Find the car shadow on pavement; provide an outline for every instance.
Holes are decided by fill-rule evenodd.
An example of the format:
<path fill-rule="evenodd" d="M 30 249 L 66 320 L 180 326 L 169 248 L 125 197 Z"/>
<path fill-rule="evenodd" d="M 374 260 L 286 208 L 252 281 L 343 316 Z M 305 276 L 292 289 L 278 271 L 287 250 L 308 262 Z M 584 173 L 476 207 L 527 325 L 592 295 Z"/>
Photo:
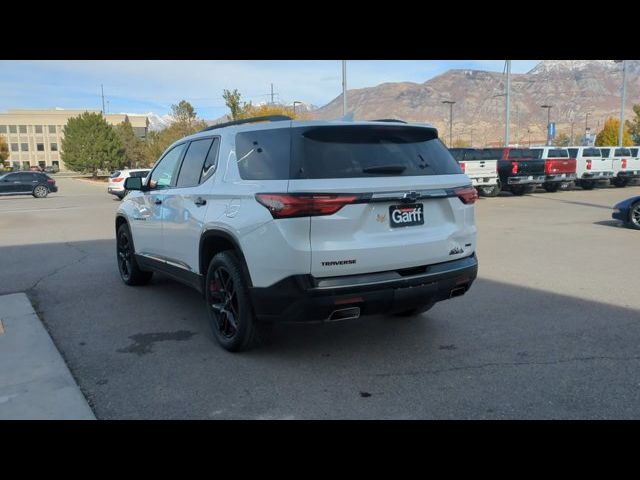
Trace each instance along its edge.
<path fill-rule="evenodd" d="M 614 305 L 603 299 L 578 297 L 480 277 L 465 296 L 439 303 L 426 314 L 406 318 L 378 315 L 340 323 L 278 325 L 265 346 L 235 355 L 222 350 L 213 340 L 204 303 L 199 293 L 163 275 L 156 275 L 148 286 L 128 287 L 121 282 L 116 265 L 115 240 L 91 241 L 0 247 L 0 292 L 7 293 L 24 284 L 33 304 L 99 418 L 210 418 L 215 411 L 219 418 L 257 418 L 271 411 L 303 418 L 640 418 L 640 404 L 627 400 L 636 397 L 640 376 L 640 311 L 635 301 L 638 286 L 622 284 L 615 287 L 629 303 Z"/>

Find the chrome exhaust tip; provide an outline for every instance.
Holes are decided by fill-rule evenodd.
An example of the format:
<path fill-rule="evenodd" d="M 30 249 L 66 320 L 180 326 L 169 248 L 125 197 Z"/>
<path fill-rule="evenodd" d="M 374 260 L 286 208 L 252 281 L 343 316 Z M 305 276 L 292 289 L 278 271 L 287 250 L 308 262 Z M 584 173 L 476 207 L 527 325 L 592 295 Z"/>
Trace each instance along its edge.
<path fill-rule="evenodd" d="M 341 321 L 355 319 L 359 318 L 360 314 L 360 307 L 351 307 L 342 309 L 334 310 L 326 321 L 330 322 L 333 321 Z"/>
<path fill-rule="evenodd" d="M 461 286 L 459 287 L 454 288 L 450 291 L 450 295 L 449 298 L 452 298 L 464 295 L 467 289 L 466 286 Z"/>

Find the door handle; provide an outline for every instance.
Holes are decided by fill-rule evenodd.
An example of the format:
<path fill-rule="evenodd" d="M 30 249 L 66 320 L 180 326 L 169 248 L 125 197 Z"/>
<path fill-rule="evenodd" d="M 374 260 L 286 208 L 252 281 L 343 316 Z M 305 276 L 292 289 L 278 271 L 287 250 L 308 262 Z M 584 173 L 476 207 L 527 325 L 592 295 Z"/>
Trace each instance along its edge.
<path fill-rule="evenodd" d="M 195 205 L 200 206 L 206 205 L 206 200 L 201 197 L 199 197 L 195 200 L 194 201 Z"/>
<path fill-rule="evenodd" d="M 154 201 L 155 204 L 158 205 L 162 204 L 162 200 L 158 198 L 157 197 Z"/>

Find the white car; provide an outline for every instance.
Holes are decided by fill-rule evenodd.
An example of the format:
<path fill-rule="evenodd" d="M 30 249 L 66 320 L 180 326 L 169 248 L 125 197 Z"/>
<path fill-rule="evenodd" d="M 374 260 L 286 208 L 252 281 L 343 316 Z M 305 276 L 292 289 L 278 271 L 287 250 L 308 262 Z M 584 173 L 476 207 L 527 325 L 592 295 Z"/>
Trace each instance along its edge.
<path fill-rule="evenodd" d="M 112 172 L 108 181 L 108 193 L 116 196 L 121 200 L 128 194 L 124 186 L 125 180 L 130 177 L 137 177 L 146 178 L 151 169 L 125 169 L 123 170 L 119 170 Z"/>
<path fill-rule="evenodd" d="M 129 178 L 124 187 L 131 191 L 117 211 L 115 222 L 118 267 L 123 281 L 130 286 L 149 282 L 154 272 L 166 273 L 200 291 L 205 299 L 214 336 L 225 349 L 236 352 L 257 344 L 266 327 L 274 321 L 313 322 L 344 320 L 375 313 L 410 315 L 426 311 L 437 302 L 465 294 L 477 276 L 475 211 L 476 191 L 438 137 L 434 126 L 393 121 L 293 121 L 287 117 L 277 116 L 218 124 L 174 143 L 156 163 L 145 184 L 140 178 Z"/>
<path fill-rule="evenodd" d="M 600 182 L 604 180 L 607 181 L 614 177 L 614 173 L 612 160 L 603 156 L 600 148 L 588 146 L 569 146 L 567 149 L 571 158 L 576 158 L 576 177 L 575 184 L 586 190 L 592 190 Z"/>

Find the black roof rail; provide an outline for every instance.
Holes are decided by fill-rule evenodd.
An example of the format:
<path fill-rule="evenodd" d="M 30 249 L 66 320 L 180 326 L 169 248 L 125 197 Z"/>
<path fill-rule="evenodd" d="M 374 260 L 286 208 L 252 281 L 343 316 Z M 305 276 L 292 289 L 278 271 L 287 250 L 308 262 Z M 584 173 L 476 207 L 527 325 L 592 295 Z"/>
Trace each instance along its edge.
<path fill-rule="evenodd" d="M 255 117 L 232 121 L 218 124 L 210 126 L 200 131 L 202 132 L 209 131 L 215 129 L 222 128 L 230 126 L 246 124 L 251 123 L 255 123 L 265 121 L 285 121 L 292 120 L 292 118 L 288 116 L 284 115 L 269 115 L 267 116 Z"/>
<path fill-rule="evenodd" d="M 401 123 L 406 124 L 407 122 L 402 120 L 396 119 L 376 119 L 370 121 L 379 122 L 386 122 Z"/>

